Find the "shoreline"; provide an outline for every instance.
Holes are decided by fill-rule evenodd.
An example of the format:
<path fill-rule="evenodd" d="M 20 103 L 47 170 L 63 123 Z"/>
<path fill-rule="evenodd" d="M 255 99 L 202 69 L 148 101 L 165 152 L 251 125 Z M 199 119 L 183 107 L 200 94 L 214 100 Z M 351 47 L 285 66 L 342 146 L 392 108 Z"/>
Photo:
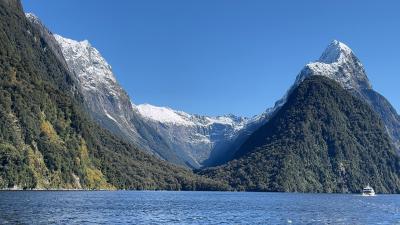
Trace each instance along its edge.
<path fill-rule="evenodd" d="M 202 191 L 180 190 L 136 190 L 114 189 L 17 189 L 12 188 L 8 189 L 0 189 L 0 192 L 117 192 L 121 191 L 138 192 L 209 192 L 232 193 L 257 193 L 280 194 L 317 194 L 328 195 L 326 194 L 333 195 L 358 195 L 362 196 L 362 193 L 324 193 L 302 192 L 266 192 L 244 191 Z M 400 195 L 400 193 L 380 193 L 376 195 Z M 371 196 L 367 196 L 365 197 L 369 197 Z"/>
<path fill-rule="evenodd" d="M 28 192 L 45 191 L 65 191 L 122 191 L 122 190 L 104 189 L 20 189 L 11 188 L 7 189 L 0 189 L 0 192 Z"/>

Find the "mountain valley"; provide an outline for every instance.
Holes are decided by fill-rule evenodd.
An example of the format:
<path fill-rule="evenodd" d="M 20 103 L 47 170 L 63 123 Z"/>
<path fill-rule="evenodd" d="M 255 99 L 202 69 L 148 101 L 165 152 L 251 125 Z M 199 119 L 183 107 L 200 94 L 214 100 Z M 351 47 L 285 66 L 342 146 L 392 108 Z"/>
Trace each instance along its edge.
<path fill-rule="evenodd" d="M 110 65 L 102 55 L 88 40 L 78 41 L 52 33 L 39 18 L 32 13 L 24 13 L 20 0 L 0 0 L 0 106 L 0 189 L 67 189 L 108 190 L 121 189 L 144 190 L 195 190 L 346 193 L 359 192 L 368 181 L 379 193 L 400 193 L 400 117 L 389 101 L 374 89 L 360 60 L 348 46 L 336 40 L 330 43 L 317 61 L 306 64 L 284 96 L 276 102 L 274 106 L 255 116 L 248 118 L 230 114 L 217 116 L 197 115 L 163 106 L 135 103 L 135 96 L 129 96 L 119 82 Z"/>

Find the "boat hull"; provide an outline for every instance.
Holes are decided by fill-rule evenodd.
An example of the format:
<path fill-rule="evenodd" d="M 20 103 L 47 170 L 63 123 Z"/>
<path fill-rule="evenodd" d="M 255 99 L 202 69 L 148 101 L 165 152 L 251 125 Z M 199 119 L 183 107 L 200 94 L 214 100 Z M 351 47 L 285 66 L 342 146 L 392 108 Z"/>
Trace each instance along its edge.
<path fill-rule="evenodd" d="M 374 193 L 362 193 L 362 196 L 371 197 L 376 196 L 376 194 Z"/>

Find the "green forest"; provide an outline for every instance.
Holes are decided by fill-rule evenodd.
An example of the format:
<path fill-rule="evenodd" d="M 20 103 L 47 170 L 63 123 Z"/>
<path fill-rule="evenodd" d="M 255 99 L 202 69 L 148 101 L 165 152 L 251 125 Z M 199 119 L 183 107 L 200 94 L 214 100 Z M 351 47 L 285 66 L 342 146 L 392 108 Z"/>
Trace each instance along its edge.
<path fill-rule="evenodd" d="M 193 190 L 224 190 L 228 187 L 221 183 L 194 174 L 190 171 L 173 165 L 145 153 L 115 137 L 94 123 L 87 115 L 82 102 L 82 97 L 73 77 L 64 68 L 50 50 L 38 32 L 26 19 L 19 1 L 11 0 L 9 1 L 0 1 L 0 182 L 0 188 L 41 189 L 108 189 Z"/>

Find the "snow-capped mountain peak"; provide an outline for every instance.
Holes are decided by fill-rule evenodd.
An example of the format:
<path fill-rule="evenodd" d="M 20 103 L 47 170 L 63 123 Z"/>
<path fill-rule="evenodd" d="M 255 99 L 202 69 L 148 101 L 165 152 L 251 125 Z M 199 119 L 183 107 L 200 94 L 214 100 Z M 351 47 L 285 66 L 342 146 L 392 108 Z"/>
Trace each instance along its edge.
<path fill-rule="evenodd" d="M 304 68 L 300 73 L 296 79 L 295 85 L 297 85 L 304 80 L 308 76 L 316 75 L 325 76 L 334 80 L 340 83 L 343 88 L 348 89 L 372 89 L 362 64 L 351 49 L 345 44 L 334 39 L 334 41 L 330 43 L 321 56 L 318 61 L 307 64 Z"/>
<path fill-rule="evenodd" d="M 329 64 L 337 62 L 343 62 L 353 54 L 352 50 L 345 44 L 336 40 L 333 40 L 325 50 L 319 59 L 318 62 Z"/>
<path fill-rule="evenodd" d="M 363 89 L 372 89 L 363 66 L 352 50 L 345 44 L 334 39 L 327 47 L 317 61 L 309 63 L 305 66 L 297 76 L 294 84 L 289 89 L 282 98 L 275 102 L 275 106 L 254 119 L 258 123 L 265 123 L 267 118 L 283 106 L 286 102 L 288 96 L 294 88 L 298 86 L 303 80 L 310 76 L 318 75 L 327 77 L 339 83 L 343 88 L 355 90 L 357 91 Z"/>

